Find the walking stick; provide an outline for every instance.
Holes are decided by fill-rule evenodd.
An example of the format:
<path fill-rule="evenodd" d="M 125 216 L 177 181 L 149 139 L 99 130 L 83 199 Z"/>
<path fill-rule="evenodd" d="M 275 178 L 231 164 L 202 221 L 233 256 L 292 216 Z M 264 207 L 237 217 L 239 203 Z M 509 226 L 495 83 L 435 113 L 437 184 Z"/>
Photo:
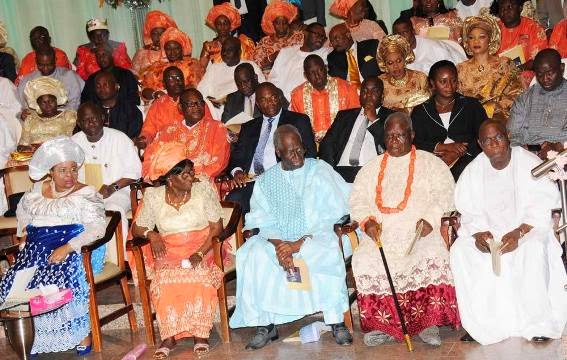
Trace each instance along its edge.
<path fill-rule="evenodd" d="M 379 229 L 377 237 L 373 239 L 375 243 L 379 249 L 384 266 L 390 287 L 392 294 L 395 306 L 399 317 L 404 338 L 408 351 L 412 352 L 413 350 L 411 339 L 407 330 L 404 317 L 399 303 L 391 275 L 389 269 L 385 255 L 380 238 L 381 230 L 381 224 L 379 224 Z"/>

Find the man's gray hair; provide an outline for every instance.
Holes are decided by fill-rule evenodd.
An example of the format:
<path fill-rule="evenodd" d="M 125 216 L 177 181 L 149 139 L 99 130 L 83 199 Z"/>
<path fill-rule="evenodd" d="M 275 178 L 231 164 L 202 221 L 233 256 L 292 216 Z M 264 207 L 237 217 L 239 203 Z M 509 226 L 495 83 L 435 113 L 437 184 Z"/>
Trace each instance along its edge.
<path fill-rule="evenodd" d="M 276 150 L 282 147 L 282 140 L 283 136 L 289 134 L 293 134 L 297 135 L 301 143 L 303 143 L 301 135 L 296 127 L 290 124 L 286 124 L 279 126 L 274 133 L 273 140 L 273 142 Z"/>
<path fill-rule="evenodd" d="M 406 113 L 402 112 L 396 112 L 394 113 L 389 115 L 386 119 L 384 125 L 384 129 L 387 127 L 389 122 L 396 119 L 399 119 L 404 121 L 408 127 L 408 128 L 411 132 L 413 130 L 412 123 L 410 116 Z"/>

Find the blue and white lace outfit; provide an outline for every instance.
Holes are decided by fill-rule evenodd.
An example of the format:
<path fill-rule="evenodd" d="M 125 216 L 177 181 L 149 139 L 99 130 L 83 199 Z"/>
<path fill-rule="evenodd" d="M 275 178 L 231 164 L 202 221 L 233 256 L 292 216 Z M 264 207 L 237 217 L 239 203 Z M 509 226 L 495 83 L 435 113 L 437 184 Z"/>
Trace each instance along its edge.
<path fill-rule="evenodd" d="M 0 283 L 0 304 L 10 292 L 16 271 L 35 266 L 39 266 L 27 287 L 31 289 L 43 285 L 54 284 L 61 288 L 70 288 L 73 292 L 73 300 L 57 310 L 34 317 L 35 337 L 31 354 L 64 351 L 75 347 L 90 333 L 90 324 L 88 303 L 89 289 L 80 251 L 82 246 L 87 245 L 104 236 L 106 227 L 104 208 L 102 198 L 93 187 L 87 186 L 65 197 L 57 199 L 49 199 L 42 195 L 42 183 L 40 182 L 24 195 L 17 207 L 18 236 L 24 235 L 24 228 L 28 231 L 25 245 L 18 255 L 16 262 Z M 53 250 L 67 243 L 72 247 L 73 251 L 63 263 L 49 264 L 48 259 Z M 104 245 L 92 254 L 93 272 L 100 272 L 103 266 L 106 247 Z"/>

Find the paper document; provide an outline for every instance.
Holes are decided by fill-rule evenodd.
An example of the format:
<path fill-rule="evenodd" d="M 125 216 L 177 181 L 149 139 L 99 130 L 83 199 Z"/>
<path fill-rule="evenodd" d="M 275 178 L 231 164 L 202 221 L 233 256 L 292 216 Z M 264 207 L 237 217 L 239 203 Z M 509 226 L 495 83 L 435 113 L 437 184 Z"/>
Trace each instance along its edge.
<path fill-rule="evenodd" d="M 500 276 L 501 270 L 501 254 L 502 242 L 499 240 L 495 240 L 491 237 L 488 241 L 488 244 L 490 249 L 492 260 L 492 264 L 493 272 L 496 276 Z"/>
<path fill-rule="evenodd" d="M 96 189 L 99 190 L 103 184 L 103 179 L 102 168 L 101 164 L 86 163 L 84 164 L 85 170 L 85 183 L 92 186 Z"/>
<path fill-rule="evenodd" d="M 231 132 L 235 133 L 239 133 L 241 128 L 241 125 L 253 119 L 249 114 L 242 112 L 229 119 L 225 124 L 225 125 Z"/>
<path fill-rule="evenodd" d="M 426 36 L 431 39 L 440 40 L 447 40 L 449 39 L 450 31 L 449 27 L 443 26 L 432 26 L 427 29 L 427 34 Z"/>
<path fill-rule="evenodd" d="M 311 290 L 310 278 L 308 268 L 304 260 L 303 259 L 293 258 L 294 266 L 293 270 L 286 272 L 287 285 L 289 289 L 298 290 Z"/>
<path fill-rule="evenodd" d="M 524 54 L 523 48 L 521 45 L 517 45 L 505 51 L 500 54 L 500 57 L 506 57 L 513 61 L 517 66 L 524 64 L 526 62 Z"/>
<path fill-rule="evenodd" d="M 408 249 L 407 250 L 405 255 L 408 256 L 410 255 L 418 239 L 419 240 L 421 238 L 421 234 L 423 229 L 424 223 L 423 221 L 419 221 L 419 224 L 417 228 L 413 239 Z"/>

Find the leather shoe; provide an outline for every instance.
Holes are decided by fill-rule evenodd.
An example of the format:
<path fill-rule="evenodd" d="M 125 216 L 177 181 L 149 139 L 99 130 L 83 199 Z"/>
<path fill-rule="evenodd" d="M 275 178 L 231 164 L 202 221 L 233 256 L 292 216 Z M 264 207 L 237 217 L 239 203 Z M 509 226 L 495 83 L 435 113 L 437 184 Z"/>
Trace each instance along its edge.
<path fill-rule="evenodd" d="M 541 336 L 536 336 L 531 339 L 531 341 L 536 342 L 545 342 L 550 340 L 550 338 L 549 337 Z"/>
<path fill-rule="evenodd" d="M 460 341 L 465 342 L 474 342 L 476 341 L 468 332 L 460 338 Z"/>
<path fill-rule="evenodd" d="M 349 331 L 344 324 L 345 323 L 340 323 L 338 324 L 333 324 L 332 327 L 332 333 L 335 340 L 338 345 L 351 345 L 353 341 L 352 335 L 351 335 Z"/>
<path fill-rule="evenodd" d="M 252 338 L 250 342 L 246 345 L 245 350 L 256 350 L 261 348 L 265 346 L 270 342 L 278 339 L 278 333 L 276 328 L 273 324 L 268 327 L 261 326 L 256 328 L 256 334 Z"/>

